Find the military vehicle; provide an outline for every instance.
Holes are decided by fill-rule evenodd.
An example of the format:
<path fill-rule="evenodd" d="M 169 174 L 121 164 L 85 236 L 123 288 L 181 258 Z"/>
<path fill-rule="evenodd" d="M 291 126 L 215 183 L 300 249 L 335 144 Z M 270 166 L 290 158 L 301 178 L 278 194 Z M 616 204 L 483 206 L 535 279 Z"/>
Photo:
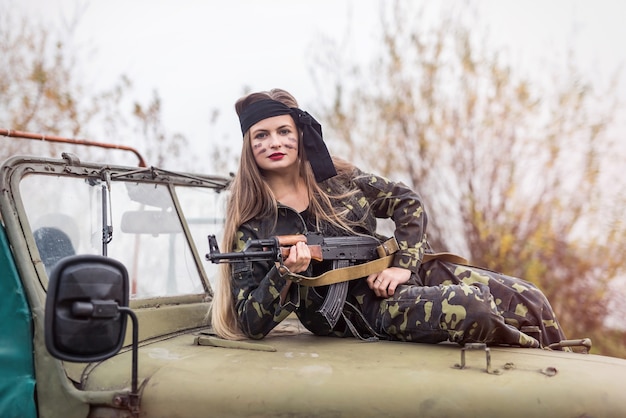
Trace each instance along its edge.
<path fill-rule="evenodd" d="M 626 417 L 626 399 L 622 385 L 626 380 L 626 360 L 584 353 L 590 342 L 584 339 L 562 343 L 581 346 L 571 351 L 447 344 L 436 345 L 317 337 L 306 331 L 295 319 L 290 319 L 261 341 L 225 341 L 212 334 L 208 315 L 217 266 L 206 260 L 208 234 L 221 235 L 229 177 L 172 172 L 149 166 L 128 166 L 86 162 L 74 153 L 65 153 L 59 158 L 12 156 L 0 168 L 0 317 L 0 416 L 5 418 L 220 417 L 234 416 L 307 417 L 319 416 L 346 417 L 390 416 L 450 417 Z M 4 130 L 2 139 L 27 135 Z"/>

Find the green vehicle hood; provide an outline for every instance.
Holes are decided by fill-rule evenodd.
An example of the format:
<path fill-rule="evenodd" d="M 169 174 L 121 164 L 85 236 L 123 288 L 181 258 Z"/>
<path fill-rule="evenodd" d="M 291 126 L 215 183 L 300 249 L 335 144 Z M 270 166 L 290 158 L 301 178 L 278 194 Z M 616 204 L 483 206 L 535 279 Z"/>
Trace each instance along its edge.
<path fill-rule="evenodd" d="M 144 345 L 140 348 L 139 367 L 142 417 L 305 416 L 409 416 L 432 417 L 450 416 L 511 417 L 545 416 L 558 417 L 603 416 L 625 416 L 626 407 L 620 382 L 626 377 L 626 360 L 590 355 L 530 349 L 496 348 L 466 351 L 466 367 L 460 370 L 461 347 L 450 344 L 431 345 L 396 342 L 362 342 L 358 340 L 318 337 L 304 333 L 297 335 L 275 335 L 258 342 L 228 342 L 199 334 L 188 334 Z M 130 377 L 130 351 L 99 364 L 84 376 L 85 390 L 104 390 L 119 382 L 120 369 L 125 369 Z M 486 360 L 489 353 L 491 360 L 488 374 Z M 231 348 L 215 346 L 223 343 L 231 343 Z"/>

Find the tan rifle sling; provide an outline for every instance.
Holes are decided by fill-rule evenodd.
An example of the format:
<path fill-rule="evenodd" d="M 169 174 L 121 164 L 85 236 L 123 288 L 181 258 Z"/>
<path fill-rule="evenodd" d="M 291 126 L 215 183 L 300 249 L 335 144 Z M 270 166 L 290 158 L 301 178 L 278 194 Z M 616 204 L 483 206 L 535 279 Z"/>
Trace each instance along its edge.
<path fill-rule="evenodd" d="M 400 249 L 396 240 L 393 236 L 377 248 L 379 258 L 365 263 L 327 271 L 319 276 L 309 277 L 293 273 L 289 274 L 289 278 L 293 281 L 306 286 L 322 286 L 351 280 L 366 277 L 373 273 L 377 273 L 391 266 L 395 253 Z M 447 262 L 464 265 L 469 265 L 468 260 L 455 254 L 445 252 L 440 253 L 424 254 L 422 264 L 436 259 Z"/>

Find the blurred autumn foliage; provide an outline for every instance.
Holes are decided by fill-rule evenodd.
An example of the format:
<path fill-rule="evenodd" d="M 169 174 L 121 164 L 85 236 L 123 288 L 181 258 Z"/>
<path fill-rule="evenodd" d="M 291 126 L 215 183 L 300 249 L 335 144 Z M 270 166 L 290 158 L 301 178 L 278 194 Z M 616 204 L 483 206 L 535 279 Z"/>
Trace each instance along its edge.
<path fill-rule="evenodd" d="M 3 64 L 0 68 L 0 128 L 80 139 L 96 140 L 132 146 L 142 151 L 150 164 L 162 166 L 167 162 L 175 162 L 187 140 L 182 135 L 168 132 L 162 122 L 162 103 L 157 91 L 146 104 L 131 98 L 133 87 L 131 80 L 122 74 L 116 81 L 113 86 L 102 91 L 95 91 L 91 83 L 87 83 L 85 74 L 81 72 L 82 62 L 78 57 L 86 46 L 76 44 L 73 33 L 80 20 L 80 11 L 62 28 L 49 28 L 35 19 L 16 14 L 7 3 L 0 4 L 0 55 L 3 59 Z M 0 157 L 4 158 L 17 153 L 33 153 L 59 157 L 61 151 L 68 151 L 67 145 L 43 144 L 25 140 L 3 140 Z M 112 158 L 91 149 L 81 148 L 77 152 L 82 159 Z"/>
<path fill-rule="evenodd" d="M 422 194 L 429 217 L 429 238 L 436 250 L 452 250 L 468 257 L 472 263 L 532 281 L 543 290 L 553 305 L 568 338 L 590 337 L 595 345 L 591 352 L 626 357 L 626 333 L 606 327 L 606 320 L 611 315 L 609 281 L 624 275 L 624 255 L 626 251 L 626 230 L 621 213 L 626 204 L 626 182 L 617 174 L 620 168 L 611 165 L 612 152 L 618 144 L 605 132 L 614 114 L 616 98 L 610 89 L 600 95 L 569 61 L 565 73 L 542 68 L 542 78 L 530 78 L 506 63 L 499 53 L 476 39 L 477 30 L 466 20 L 472 13 L 468 7 L 445 14 L 434 27 L 424 19 L 424 10 L 417 10 L 411 1 L 382 2 L 380 46 L 377 58 L 368 64 L 342 63 L 342 50 L 332 45 L 321 52 L 313 71 L 324 102 L 319 112 L 327 124 L 328 139 L 335 154 L 346 155 L 366 169 L 406 182 Z"/>

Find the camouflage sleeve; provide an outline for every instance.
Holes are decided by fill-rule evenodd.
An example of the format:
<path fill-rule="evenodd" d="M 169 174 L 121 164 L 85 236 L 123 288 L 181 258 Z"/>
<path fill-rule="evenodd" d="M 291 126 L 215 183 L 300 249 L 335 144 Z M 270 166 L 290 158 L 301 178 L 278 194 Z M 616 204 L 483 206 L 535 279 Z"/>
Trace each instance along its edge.
<path fill-rule="evenodd" d="M 397 267 L 407 268 L 417 273 L 428 245 L 425 231 L 427 222 L 427 218 L 419 194 L 400 182 L 393 182 L 383 177 L 360 172 L 354 180 L 357 187 L 363 191 L 365 201 L 360 204 L 369 204 L 373 215 L 378 218 L 391 218 L 395 224 L 395 237 L 398 242 L 400 249 L 395 257 L 393 265 Z"/>
<path fill-rule="evenodd" d="M 262 262 L 240 262 L 232 264 L 232 272 L 231 285 L 239 327 L 246 336 L 255 339 L 261 339 L 298 307 L 299 301 L 298 286 L 292 282 L 285 301 L 281 304 L 280 299 L 280 292 L 288 284 L 286 278 L 280 277 L 274 263 L 261 261 Z M 241 251 L 248 240 L 258 238 L 253 230 L 242 227 L 238 233 L 238 239 L 236 243 L 236 251 Z"/>

